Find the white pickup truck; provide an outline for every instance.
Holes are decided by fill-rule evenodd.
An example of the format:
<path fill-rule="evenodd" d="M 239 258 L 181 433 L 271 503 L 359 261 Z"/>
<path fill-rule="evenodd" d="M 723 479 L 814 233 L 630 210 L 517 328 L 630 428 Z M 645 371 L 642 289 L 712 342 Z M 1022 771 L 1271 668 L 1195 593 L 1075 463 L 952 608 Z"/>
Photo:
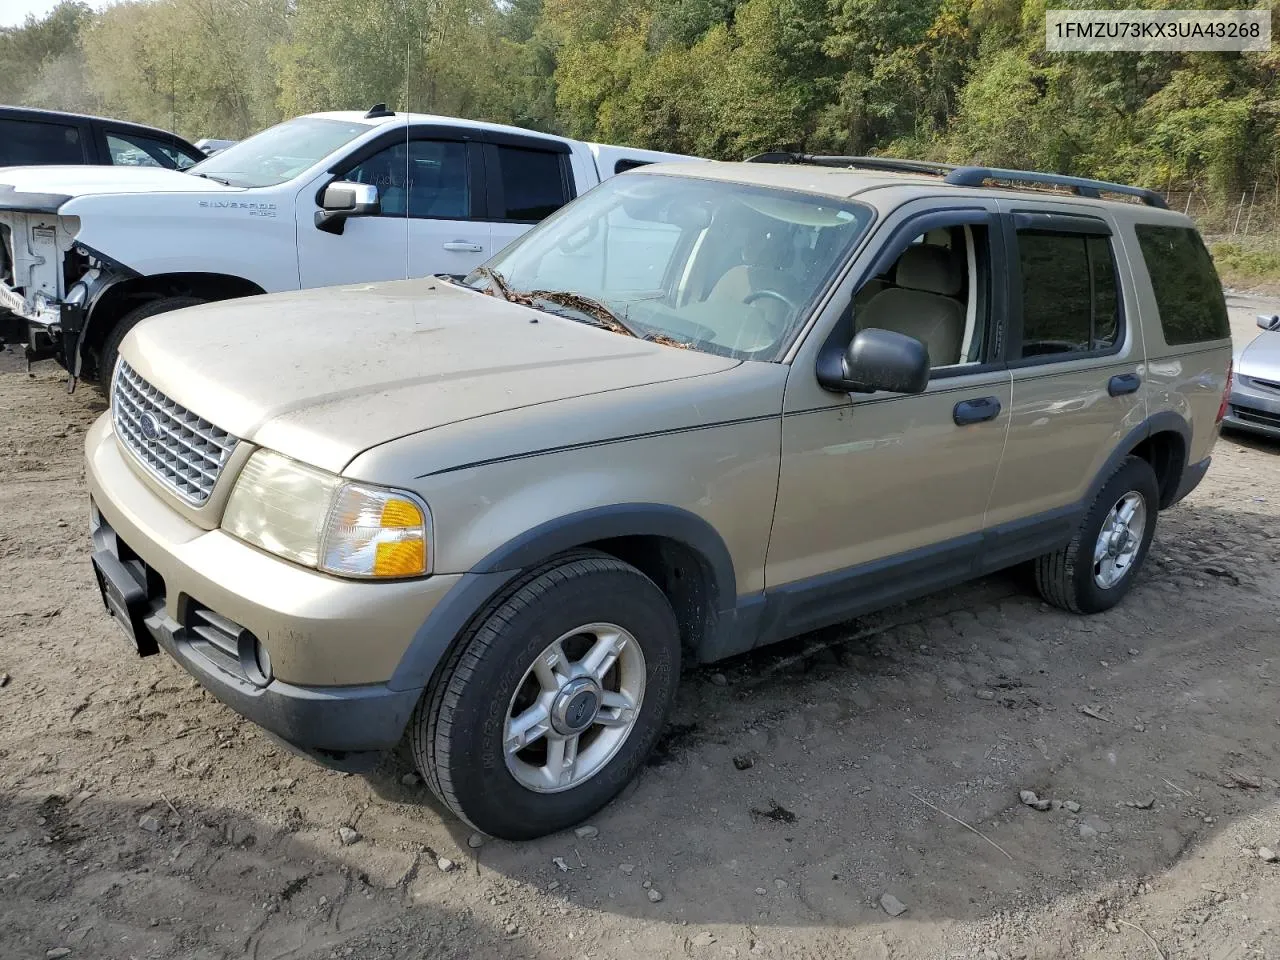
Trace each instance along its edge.
<path fill-rule="evenodd" d="M 185 171 L 140 167 L 18 167 L 0 170 L 0 341 L 22 342 L 29 361 L 55 357 L 71 372 L 71 383 L 113 369 L 119 343 L 128 329 L 145 317 L 201 302 L 300 288 L 467 272 L 573 198 L 619 171 L 685 156 L 588 143 L 490 123 L 389 111 L 381 103 L 369 111 L 317 113 L 285 122 L 219 152 Z"/>

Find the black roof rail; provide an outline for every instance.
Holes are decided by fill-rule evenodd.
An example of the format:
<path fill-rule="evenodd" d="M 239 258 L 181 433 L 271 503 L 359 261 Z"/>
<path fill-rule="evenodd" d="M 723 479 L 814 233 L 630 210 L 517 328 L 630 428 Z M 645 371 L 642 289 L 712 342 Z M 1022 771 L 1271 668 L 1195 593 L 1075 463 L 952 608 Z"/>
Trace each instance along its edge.
<path fill-rule="evenodd" d="M 944 176 L 945 183 L 961 186 L 982 186 L 988 180 L 997 180 L 1038 185 L 1066 187 L 1077 195 L 1099 200 L 1103 192 L 1138 197 L 1145 205 L 1167 209 L 1165 198 L 1155 191 L 1140 187 L 1086 178 L 1037 172 L 975 166 L 964 166 L 953 169 Z"/>
<path fill-rule="evenodd" d="M 777 151 L 747 157 L 745 162 L 762 163 L 800 164 L 844 168 L 856 168 L 897 172 L 906 172 L 941 175 L 956 169 L 954 165 L 928 161 L 869 156 L 818 155 Z"/>
<path fill-rule="evenodd" d="M 368 119 L 391 116 L 395 116 L 395 111 L 388 110 L 386 103 L 377 103 L 363 116 Z"/>

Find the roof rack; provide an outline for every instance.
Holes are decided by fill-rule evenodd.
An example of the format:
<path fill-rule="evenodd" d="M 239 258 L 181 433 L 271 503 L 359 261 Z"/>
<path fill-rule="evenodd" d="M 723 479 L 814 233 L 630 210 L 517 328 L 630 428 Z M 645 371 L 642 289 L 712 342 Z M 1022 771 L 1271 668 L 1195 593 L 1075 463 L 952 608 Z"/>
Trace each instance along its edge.
<path fill-rule="evenodd" d="M 1100 200 L 1102 192 L 1136 197 L 1149 207 L 1168 208 L 1165 199 L 1160 194 L 1150 189 L 1100 180 L 1039 172 L 975 166 L 960 166 L 936 162 L 871 156 L 828 156 L 776 151 L 749 157 L 746 162 L 796 164 L 941 175 L 946 183 L 959 186 L 982 186 L 989 180 L 1070 188 L 1074 194 Z"/>
<path fill-rule="evenodd" d="M 844 168 L 848 167 L 896 172 L 906 172 L 942 175 L 956 169 L 955 165 L 925 161 L 873 156 L 854 156 L 820 155 L 775 151 L 749 157 L 745 162 L 762 163 L 801 164 Z"/>
<path fill-rule="evenodd" d="M 1168 208 L 1165 200 L 1159 193 L 1145 188 L 1093 179 L 1037 172 L 973 166 L 956 167 L 944 176 L 944 182 L 960 186 L 982 186 L 988 180 L 997 180 L 1038 185 L 1067 187 L 1077 195 L 1099 200 L 1103 192 L 1137 197 L 1146 205 L 1161 208 Z"/>

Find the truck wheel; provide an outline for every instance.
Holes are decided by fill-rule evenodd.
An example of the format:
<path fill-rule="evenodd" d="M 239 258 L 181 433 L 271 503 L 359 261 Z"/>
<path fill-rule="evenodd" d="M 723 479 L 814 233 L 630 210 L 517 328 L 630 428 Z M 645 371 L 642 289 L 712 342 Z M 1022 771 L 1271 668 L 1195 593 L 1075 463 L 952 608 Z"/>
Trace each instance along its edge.
<path fill-rule="evenodd" d="M 105 393 L 109 393 L 119 352 L 119 348 L 126 334 L 141 321 L 149 317 L 179 309 L 204 303 L 203 299 L 186 296 L 174 296 L 152 300 L 123 315 L 108 332 L 101 347 L 97 371 L 99 388 Z"/>
<path fill-rule="evenodd" d="M 1095 613 L 1111 608 L 1127 594 L 1146 556 L 1154 534 L 1158 510 L 1159 490 L 1155 474 L 1149 463 L 1138 457 L 1131 456 L 1126 458 L 1102 489 L 1072 540 L 1065 546 L 1032 562 L 1038 591 L 1047 602 L 1076 613 Z"/>
<path fill-rule="evenodd" d="M 410 724 L 412 750 L 418 767 L 437 797 L 462 819 L 484 833 L 510 840 L 531 839 L 569 827 L 600 809 L 628 783 L 657 742 L 679 680 L 680 640 L 675 616 L 663 592 L 639 570 L 606 554 L 582 551 L 535 570 L 519 580 L 464 635 L 422 699 Z"/>

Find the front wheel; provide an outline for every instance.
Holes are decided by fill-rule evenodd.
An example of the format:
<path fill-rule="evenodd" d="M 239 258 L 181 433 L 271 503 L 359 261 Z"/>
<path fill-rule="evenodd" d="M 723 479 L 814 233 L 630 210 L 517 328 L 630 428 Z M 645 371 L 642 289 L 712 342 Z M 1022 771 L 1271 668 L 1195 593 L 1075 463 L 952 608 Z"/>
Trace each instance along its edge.
<path fill-rule="evenodd" d="M 530 839 L 569 827 L 600 809 L 628 783 L 655 745 L 675 694 L 679 675 L 680 643 L 676 618 L 663 592 L 639 570 L 603 553 L 580 552 L 533 572 L 515 584 L 461 640 L 420 703 L 410 727 L 415 762 L 434 792 L 453 812 L 479 830 L 504 839 Z"/>
<path fill-rule="evenodd" d="M 1070 543 L 1033 561 L 1036 584 L 1045 601 L 1076 613 L 1095 613 L 1111 608 L 1127 594 L 1148 552 L 1154 533 L 1159 505 L 1159 486 L 1154 472 L 1148 461 L 1132 456 L 1126 458 L 1103 487 Z"/>

